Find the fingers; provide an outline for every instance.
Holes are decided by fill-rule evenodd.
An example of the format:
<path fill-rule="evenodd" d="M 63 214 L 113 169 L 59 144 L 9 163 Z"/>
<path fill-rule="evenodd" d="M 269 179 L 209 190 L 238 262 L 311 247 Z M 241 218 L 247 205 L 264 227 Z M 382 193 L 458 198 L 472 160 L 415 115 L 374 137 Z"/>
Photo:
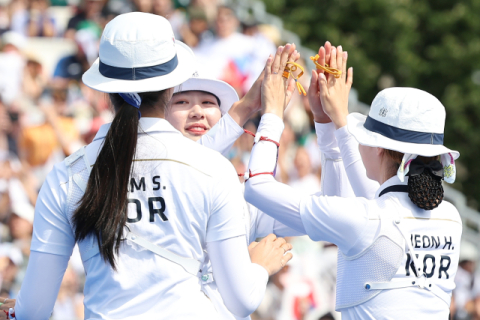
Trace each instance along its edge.
<path fill-rule="evenodd" d="M 276 236 L 275 234 L 270 234 L 265 237 L 264 238 L 262 241 L 268 242 L 269 241 L 273 242 L 274 241 L 275 241 L 277 237 Z"/>
<path fill-rule="evenodd" d="M 319 50 L 319 56 L 318 63 L 323 66 L 325 65 L 326 53 L 325 49 L 322 45 Z M 317 69 L 318 72 L 324 73 L 324 71 L 320 69 L 320 70 Z"/>
<path fill-rule="evenodd" d="M 279 69 L 279 71 L 283 71 L 284 70 L 288 60 L 289 60 L 290 56 L 293 52 L 295 47 L 290 44 L 286 44 L 281 55 Z"/>
<path fill-rule="evenodd" d="M 337 68 L 341 70 L 342 70 L 343 66 L 343 48 L 341 45 L 337 47 L 337 53 L 336 58 Z"/>
<path fill-rule="evenodd" d="M 271 70 L 271 73 L 274 74 L 278 74 L 280 67 L 280 63 L 282 54 L 284 50 L 284 47 L 282 46 L 278 47 L 278 48 L 274 58 L 273 63 Z"/>
<path fill-rule="evenodd" d="M 283 238 L 277 238 L 274 242 L 274 243 L 277 247 L 281 247 L 282 245 L 286 244 L 286 240 Z"/>
<path fill-rule="evenodd" d="M 351 66 L 348 70 L 348 74 L 346 82 L 347 89 L 350 90 L 351 87 L 353 83 L 353 69 Z"/>
<path fill-rule="evenodd" d="M 327 80 L 324 74 L 322 73 L 323 74 L 319 74 L 318 81 L 319 90 L 320 94 L 321 97 L 325 97 L 328 96 Z"/>
<path fill-rule="evenodd" d="M 251 243 L 248 247 L 249 251 L 250 250 L 256 247 L 256 246 L 260 243 L 255 241 Z"/>
<path fill-rule="evenodd" d="M 331 52 L 329 63 L 330 67 L 335 68 L 337 68 L 337 62 L 336 55 L 337 51 L 335 47 L 332 47 Z"/>
<path fill-rule="evenodd" d="M 291 252 L 287 252 L 289 253 L 286 253 L 283 257 L 282 261 L 284 262 L 283 265 L 284 266 L 285 266 L 287 262 L 291 260 L 293 258 L 293 254 Z"/>
<path fill-rule="evenodd" d="M 323 62 L 330 64 L 330 60 L 332 47 L 330 42 L 328 41 L 326 41 L 325 46 L 325 61 Z"/>
<path fill-rule="evenodd" d="M 341 76 L 344 81 L 345 81 L 347 76 L 346 71 L 347 66 L 348 54 L 345 50 L 343 53 L 342 61 L 343 59 L 342 66 L 342 70 L 341 68 L 342 74 Z"/>
<path fill-rule="evenodd" d="M 308 95 L 313 98 L 317 96 L 318 92 L 318 75 L 316 70 L 312 70 L 311 80 L 310 85 L 308 91 Z"/>
<path fill-rule="evenodd" d="M 292 55 L 291 54 L 291 59 L 289 59 L 289 61 L 293 61 L 294 62 L 298 61 L 301 55 L 300 54 L 296 49 Z"/>
<path fill-rule="evenodd" d="M 294 79 L 289 79 L 288 81 L 286 93 L 286 101 L 285 106 L 289 106 L 288 105 L 292 97 L 294 92 L 295 92 L 296 86 Z"/>
<path fill-rule="evenodd" d="M 273 58 L 272 55 L 268 55 L 270 56 L 268 57 L 264 71 L 262 74 L 264 73 L 264 78 L 270 76 L 273 62 Z"/>
<path fill-rule="evenodd" d="M 286 243 L 282 245 L 281 248 L 284 249 L 284 253 L 285 253 L 293 249 L 293 247 L 290 243 Z"/>

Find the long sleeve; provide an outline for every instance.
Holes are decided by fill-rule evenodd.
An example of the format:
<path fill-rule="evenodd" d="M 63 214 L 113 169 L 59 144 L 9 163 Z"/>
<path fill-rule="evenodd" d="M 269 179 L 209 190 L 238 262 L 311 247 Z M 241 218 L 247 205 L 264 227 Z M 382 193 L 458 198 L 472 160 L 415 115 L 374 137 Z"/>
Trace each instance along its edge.
<path fill-rule="evenodd" d="M 345 126 L 335 131 L 335 136 L 338 143 L 346 173 L 351 186 L 354 192 L 357 197 L 363 197 L 369 199 L 373 199 L 377 190 L 378 190 L 379 186 L 378 182 L 369 179 L 366 174 L 366 170 L 363 164 L 358 148 L 358 143 L 348 131 L 347 127 Z"/>
<path fill-rule="evenodd" d="M 247 248 L 245 245 L 245 236 L 240 236 L 219 241 L 207 242 L 207 250 L 209 254 L 212 265 L 216 283 L 225 305 L 232 313 L 239 317 L 246 317 L 255 311 L 263 299 L 268 281 L 268 273 L 265 268 L 257 264 L 251 262 Z"/>
<path fill-rule="evenodd" d="M 249 204 L 250 214 L 250 238 L 249 236 L 250 243 L 254 241 L 259 238 L 262 238 L 268 235 L 273 233 L 279 237 L 283 237 L 300 236 L 305 235 L 305 233 L 300 232 L 276 220 L 270 216 L 259 210 L 255 207 Z"/>
<path fill-rule="evenodd" d="M 273 171 L 276 161 L 276 145 L 268 141 L 259 141 L 253 148 L 249 164 L 250 178 L 245 185 L 245 196 L 246 200 L 276 220 L 293 229 L 308 234 L 311 239 L 318 241 L 322 240 L 337 244 L 340 250 L 345 253 L 349 252 L 360 238 L 364 238 L 364 231 L 368 222 L 367 200 L 362 198 L 346 198 L 315 195 L 302 196 L 292 188 L 275 180 L 272 175 L 266 174 L 256 175 L 260 173 Z M 266 136 L 270 139 L 278 141 L 282 131 L 275 130 L 274 122 L 282 120 L 272 114 L 266 119 L 264 114 L 261 121 L 257 135 Z"/>
<path fill-rule="evenodd" d="M 238 125 L 228 113 L 225 114 L 213 128 L 197 142 L 206 147 L 219 152 L 223 155 L 226 156 L 235 142 L 244 132 L 243 128 Z"/>
<path fill-rule="evenodd" d="M 26 320 L 30 319 L 43 320 L 47 320 L 51 315 L 58 293 L 65 271 L 68 265 L 69 256 L 52 254 L 40 252 L 32 251 L 30 255 L 29 261 L 25 277 L 23 281 L 22 286 L 17 299 L 15 309 L 17 320 Z"/>
<path fill-rule="evenodd" d="M 266 213 L 282 223 L 302 234 L 306 234 L 306 232 L 299 214 L 301 196 L 292 188 L 276 181 L 272 175 L 265 174 L 253 176 L 260 173 L 270 173 L 275 171 L 277 155 L 277 147 L 273 142 L 260 140 L 253 147 L 249 165 L 249 172 L 252 177 L 245 183 L 245 199 L 260 210 Z M 257 137 L 263 136 L 275 141 L 279 141 L 284 128 L 283 123 L 279 117 L 275 115 L 266 113 L 262 116 L 260 124 L 257 131 Z M 280 194 L 283 201 L 277 201 Z M 275 215 L 270 214 L 275 211 Z"/>
<path fill-rule="evenodd" d="M 351 197 L 355 196 L 350 184 L 344 165 L 341 154 L 340 149 L 337 144 L 335 136 L 335 128 L 333 123 L 322 124 L 320 123 L 315 123 L 315 127 L 317 136 L 317 143 L 321 153 L 322 166 L 321 187 L 321 194 L 331 196 Z"/>

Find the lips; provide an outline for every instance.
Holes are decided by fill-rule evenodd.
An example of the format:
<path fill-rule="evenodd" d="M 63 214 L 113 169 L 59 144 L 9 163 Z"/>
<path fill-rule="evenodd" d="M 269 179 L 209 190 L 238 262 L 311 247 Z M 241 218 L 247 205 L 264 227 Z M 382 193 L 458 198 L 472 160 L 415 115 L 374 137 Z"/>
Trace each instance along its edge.
<path fill-rule="evenodd" d="M 195 124 L 188 125 L 185 130 L 191 134 L 196 135 L 202 135 L 206 134 L 209 129 L 203 124 L 199 123 L 193 123 Z"/>

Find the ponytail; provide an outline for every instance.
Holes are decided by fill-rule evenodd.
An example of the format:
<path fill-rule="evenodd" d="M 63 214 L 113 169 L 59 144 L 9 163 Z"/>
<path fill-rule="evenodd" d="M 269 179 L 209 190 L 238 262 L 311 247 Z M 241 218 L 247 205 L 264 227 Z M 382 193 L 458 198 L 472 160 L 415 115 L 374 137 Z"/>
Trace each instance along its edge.
<path fill-rule="evenodd" d="M 424 170 L 421 174 L 415 175 L 409 175 L 408 184 L 408 195 L 411 201 L 418 207 L 425 210 L 431 210 L 439 206 L 444 197 L 444 192 L 442 184 L 442 178 L 435 175 L 430 170 Z M 399 152 L 386 149 L 384 149 L 385 155 L 393 161 L 394 165 L 391 169 L 391 176 L 395 175 L 402 161 L 404 154 Z M 424 163 L 424 164 L 428 164 L 434 161 L 438 161 L 438 156 L 434 157 L 427 157 L 419 156 L 415 159 Z"/>
<path fill-rule="evenodd" d="M 117 93 L 110 93 L 110 99 L 116 110 L 116 115 L 104 140 L 103 146 L 99 153 L 90 175 L 85 193 L 81 199 L 77 208 L 73 214 L 72 221 L 75 228 L 75 238 L 77 242 L 83 240 L 90 234 L 96 235 L 101 257 L 116 270 L 116 264 L 115 255 L 118 254 L 123 235 L 124 228 L 127 220 L 128 198 L 128 188 L 130 176 L 133 171 L 133 161 L 136 151 L 139 120 L 138 109 L 128 104 Z M 142 100 L 141 109 L 154 108 L 166 91 L 140 93 Z M 167 101 L 163 101 L 165 106 Z"/>

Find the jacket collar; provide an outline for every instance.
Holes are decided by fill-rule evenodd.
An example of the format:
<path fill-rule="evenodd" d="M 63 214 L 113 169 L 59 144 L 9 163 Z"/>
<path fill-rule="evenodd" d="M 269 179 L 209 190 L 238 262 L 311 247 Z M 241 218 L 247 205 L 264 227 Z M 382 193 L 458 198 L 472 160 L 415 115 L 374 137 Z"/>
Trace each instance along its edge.
<path fill-rule="evenodd" d="M 401 182 L 397 175 L 395 175 L 383 183 L 376 192 L 375 197 L 376 198 L 378 198 L 380 193 L 385 189 L 391 186 L 396 185 L 408 185 L 408 177 L 405 177 L 405 178 L 404 182 Z"/>
<path fill-rule="evenodd" d="M 138 133 L 142 133 L 165 132 L 169 132 L 181 134 L 178 130 L 173 127 L 167 120 L 160 118 L 146 117 L 142 117 L 139 121 Z M 107 134 L 109 129 L 110 129 L 111 123 L 108 123 L 101 126 L 96 135 L 93 141 L 101 139 L 104 139 Z"/>

